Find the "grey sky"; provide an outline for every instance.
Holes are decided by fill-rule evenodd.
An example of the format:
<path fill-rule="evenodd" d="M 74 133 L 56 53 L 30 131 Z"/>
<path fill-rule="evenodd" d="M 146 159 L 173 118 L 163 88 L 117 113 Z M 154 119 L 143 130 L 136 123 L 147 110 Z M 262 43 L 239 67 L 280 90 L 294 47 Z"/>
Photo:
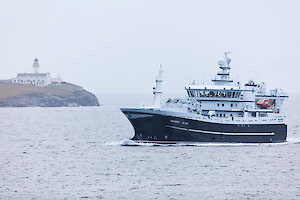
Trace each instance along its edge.
<path fill-rule="evenodd" d="M 268 86 L 280 87 L 288 91 L 300 91 L 300 86 L 296 82 L 299 76 L 300 54 L 300 1 L 253 1 L 229 1 L 187 1 L 139 0 L 101 1 L 84 0 L 78 1 L 68 0 L 1 0 L 0 5 L 0 79 L 6 79 L 15 76 L 17 72 L 31 71 L 34 57 L 38 57 L 41 65 L 41 71 L 48 71 L 55 75 L 61 75 L 64 80 L 78 84 L 95 93 L 151 93 L 154 85 L 154 79 L 160 64 L 165 65 L 164 78 L 164 90 L 170 92 L 182 92 L 190 77 L 200 83 L 204 80 L 208 83 L 217 71 L 217 61 L 226 49 L 232 51 L 232 77 L 244 82 L 251 78 L 257 81 L 265 81 Z"/>

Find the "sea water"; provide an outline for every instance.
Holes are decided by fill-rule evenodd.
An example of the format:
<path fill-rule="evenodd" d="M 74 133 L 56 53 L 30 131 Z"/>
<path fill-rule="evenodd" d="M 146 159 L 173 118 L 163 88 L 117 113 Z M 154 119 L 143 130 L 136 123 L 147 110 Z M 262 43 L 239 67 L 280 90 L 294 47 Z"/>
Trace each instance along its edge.
<path fill-rule="evenodd" d="M 0 199 L 300 199 L 300 105 L 300 95 L 292 95 L 285 103 L 285 108 L 288 118 L 288 142 L 278 144 L 232 144 L 200 143 L 192 146 L 186 145 L 161 145 L 121 146 L 134 135 L 133 127 L 119 109 L 121 107 L 139 105 L 139 103 L 151 103 L 151 95 L 97 95 L 102 106 L 96 107 L 59 108 L 0 108 Z"/>

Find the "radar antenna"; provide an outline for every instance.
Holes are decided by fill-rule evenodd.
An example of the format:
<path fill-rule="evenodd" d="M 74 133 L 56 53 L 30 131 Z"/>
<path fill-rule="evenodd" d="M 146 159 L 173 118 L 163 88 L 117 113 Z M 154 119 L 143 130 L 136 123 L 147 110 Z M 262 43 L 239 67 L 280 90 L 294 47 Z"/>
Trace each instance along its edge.
<path fill-rule="evenodd" d="M 229 55 L 231 52 L 232 51 L 226 51 L 224 52 L 225 56 Z"/>

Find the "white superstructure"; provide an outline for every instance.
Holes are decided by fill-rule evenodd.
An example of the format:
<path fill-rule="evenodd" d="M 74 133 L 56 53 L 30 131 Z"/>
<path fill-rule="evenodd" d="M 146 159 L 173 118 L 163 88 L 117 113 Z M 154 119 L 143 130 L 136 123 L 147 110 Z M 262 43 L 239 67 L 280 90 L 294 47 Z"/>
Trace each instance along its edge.
<path fill-rule="evenodd" d="M 281 91 L 277 89 L 266 92 L 264 83 L 258 84 L 255 83 L 251 80 L 243 86 L 239 82 L 235 83 L 229 76 L 231 67 L 230 64 L 231 60 L 228 56 L 229 52 L 225 52 L 224 58 L 218 61 L 219 69 L 216 77 L 212 79 L 212 85 L 189 85 L 185 88 L 187 92 L 188 96 L 186 99 L 169 99 L 166 104 L 159 109 L 162 111 L 167 111 L 181 113 L 181 115 L 189 116 L 192 118 L 196 118 L 212 122 L 237 123 L 282 123 L 285 117 L 280 110 L 284 99 L 289 97 Z M 157 92 L 154 92 L 154 107 L 158 107 L 157 100 Z M 161 83 L 159 86 L 158 94 L 161 94 Z M 156 83 L 160 83 L 162 82 L 161 76 L 158 82 L 156 79 Z"/>
<path fill-rule="evenodd" d="M 45 73 L 40 73 L 39 70 L 40 67 L 39 62 L 37 58 L 34 59 L 33 68 L 33 73 L 18 73 L 16 77 L 12 79 L 12 83 L 23 84 L 25 84 L 39 86 L 44 87 L 42 86 L 54 85 L 58 86 L 61 84 L 62 80 L 60 77 L 55 78 L 51 78 L 51 76 L 49 72 Z"/>

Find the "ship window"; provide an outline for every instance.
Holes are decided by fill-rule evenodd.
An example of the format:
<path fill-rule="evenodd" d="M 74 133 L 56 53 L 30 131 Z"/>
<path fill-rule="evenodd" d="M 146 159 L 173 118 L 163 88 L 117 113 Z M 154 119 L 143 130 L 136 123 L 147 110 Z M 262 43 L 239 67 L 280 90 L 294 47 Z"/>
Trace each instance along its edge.
<path fill-rule="evenodd" d="M 219 104 L 216 105 L 219 106 Z"/>
<path fill-rule="evenodd" d="M 191 97 L 194 97 L 194 91 L 191 91 Z"/>
<path fill-rule="evenodd" d="M 222 107 L 224 107 L 224 104 L 222 104 Z"/>
<path fill-rule="evenodd" d="M 207 90 L 205 93 L 205 97 L 209 97 L 209 92 Z"/>
<path fill-rule="evenodd" d="M 231 98 L 232 92 L 227 92 L 227 97 L 230 98 Z"/>
<path fill-rule="evenodd" d="M 266 113 L 259 113 L 259 117 L 267 117 L 269 115 Z"/>
<path fill-rule="evenodd" d="M 231 104 L 231 107 L 233 107 L 233 104 Z"/>
<path fill-rule="evenodd" d="M 226 114 L 224 114 L 224 117 L 226 117 Z"/>
<path fill-rule="evenodd" d="M 204 97 L 204 91 L 200 91 L 200 97 Z"/>
<path fill-rule="evenodd" d="M 256 117 L 256 112 L 252 112 L 252 117 Z"/>
<path fill-rule="evenodd" d="M 220 114 L 220 117 L 222 117 L 222 114 Z"/>

